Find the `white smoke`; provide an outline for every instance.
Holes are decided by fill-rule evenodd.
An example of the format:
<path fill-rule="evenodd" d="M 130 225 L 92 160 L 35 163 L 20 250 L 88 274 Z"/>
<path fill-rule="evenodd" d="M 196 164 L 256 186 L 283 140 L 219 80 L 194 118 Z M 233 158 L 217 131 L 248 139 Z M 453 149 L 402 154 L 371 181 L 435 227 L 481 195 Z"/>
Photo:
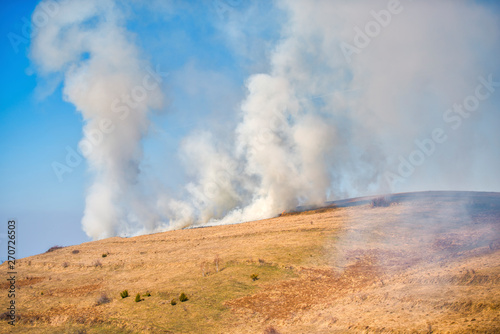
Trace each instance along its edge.
<path fill-rule="evenodd" d="M 73 104 L 84 118 L 84 138 L 80 143 L 80 149 L 87 161 L 94 178 L 87 195 L 85 212 L 82 222 L 85 232 L 93 238 L 102 238 L 137 230 L 136 226 L 142 213 L 137 210 L 138 196 L 134 189 L 139 173 L 139 166 L 142 156 L 141 139 L 147 134 L 149 123 L 147 113 L 152 108 L 159 108 L 162 101 L 160 87 L 155 78 L 145 70 L 147 64 L 142 59 L 140 52 L 125 27 L 125 18 L 121 11 L 113 1 L 100 1 L 74 0 L 57 3 L 57 13 L 39 31 L 32 43 L 32 56 L 42 73 L 59 71 L 64 73 L 64 98 Z"/>
<path fill-rule="evenodd" d="M 499 15 L 480 3 L 468 1 L 278 1 L 275 6 L 286 16 L 275 45 L 252 38 L 252 29 L 244 30 L 236 19 L 229 19 L 226 39 L 232 49 L 244 42 L 260 50 L 254 54 L 269 54 L 268 65 L 263 67 L 260 57 L 252 68 L 268 68 L 267 73 L 254 73 L 246 81 L 247 96 L 228 119 L 239 119 L 230 131 L 217 129 L 193 130 L 180 144 L 180 159 L 186 168 L 187 183 L 181 196 L 159 188 L 147 197 L 142 190 L 140 174 L 142 154 L 141 141 L 149 131 L 148 110 L 161 107 L 162 95 L 159 84 L 140 100 L 129 98 L 143 85 L 147 65 L 125 25 L 125 11 L 112 1 L 75 1 L 60 3 L 60 13 L 38 32 L 32 47 L 33 58 L 44 72 L 64 72 L 64 97 L 76 106 L 86 121 L 84 133 L 91 137 L 108 119 L 115 127 L 85 154 L 94 176 L 94 184 L 89 188 L 83 226 L 89 236 L 99 238 L 120 234 L 134 234 L 195 225 L 231 223 L 269 217 L 299 205 L 323 203 L 336 198 L 393 191 L 432 189 L 500 190 L 500 178 L 490 179 L 500 166 L 497 155 L 499 115 L 491 101 L 498 101 L 494 94 L 454 132 L 442 118 L 445 112 L 474 92 L 480 78 L 492 74 L 499 82 Z M 446 129 L 447 141 L 434 149 L 410 176 L 401 177 L 397 184 L 387 182 L 388 172 L 396 174 L 401 157 L 406 158 L 416 149 L 415 142 L 431 137 L 435 128 Z M 223 75 L 213 74 L 193 77 L 197 71 L 189 64 L 179 85 L 206 79 L 203 90 L 210 91 L 215 77 L 223 83 Z M 256 6 L 242 7 L 236 10 L 255 12 Z M 251 14 L 237 16 L 251 22 Z M 169 13 L 175 12 L 175 4 L 168 4 Z M 224 30 L 219 21 L 216 25 L 221 35 Z M 240 47 L 236 55 L 249 53 Z"/>
<path fill-rule="evenodd" d="M 236 151 L 244 163 L 244 175 L 258 180 L 250 190 L 251 199 L 243 208 L 234 210 L 222 222 L 243 221 L 268 217 L 301 204 L 319 204 L 328 199 L 392 191 L 436 189 L 499 189 L 499 183 L 463 180 L 460 175 L 475 176 L 476 168 L 468 168 L 456 172 L 457 156 L 465 161 L 484 144 L 485 138 L 471 145 L 478 135 L 472 136 L 465 129 L 446 146 L 435 148 L 435 152 L 415 175 L 392 188 L 386 177 L 388 171 L 398 170 L 397 158 L 411 153 L 415 148 L 415 141 L 429 137 L 435 128 L 448 126 L 443 120 L 443 113 L 456 102 L 460 102 L 474 91 L 480 77 L 499 70 L 498 63 L 492 55 L 499 52 L 498 17 L 479 5 L 464 1 L 420 2 L 354 1 L 284 1 L 279 3 L 290 16 L 283 29 L 283 38 L 275 47 L 270 59 L 271 73 L 253 75 L 247 80 L 248 95 L 242 105 L 242 122 L 237 126 Z M 366 35 L 370 43 L 351 55 L 339 46 L 346 42 L 355 46 L 356 27 L 364 28 L 384 15 L 385 22 L 379 24 L 380 32 L 374 36 Z M 483 105 L 482 113 L 469 120 L 475 131 L 482 131 L 485 118 L 498 124 L 499 116 L 494 109 Z M 482 172 L 492 175 L 499 166 L 499 159 L 489 156 L 489 163 L 481 165 Z M 498 137 L 491 128 L 482 137 Z"/>

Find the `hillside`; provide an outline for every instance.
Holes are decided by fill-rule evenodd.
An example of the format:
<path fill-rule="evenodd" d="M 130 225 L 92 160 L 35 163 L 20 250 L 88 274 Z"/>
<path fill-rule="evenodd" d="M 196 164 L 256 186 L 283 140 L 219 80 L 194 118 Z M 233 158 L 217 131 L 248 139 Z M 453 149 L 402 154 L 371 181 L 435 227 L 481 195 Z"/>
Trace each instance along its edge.
<path fill-rule="evenodd" d="M 426 193 L 391 195 L 374 208 L 370 199 L 329 203 L 328 207 L 308 211 L 288 213 L 276 218 L 242 224 L 180 230 L 129 238 L 112 238 L 59 249 L 20 260 L 17 264 L 18 275 L 16 304 L 19 317 L 14 327 L 1 320 L 1 333 L 337 333 L 446 333 L 500 333 L 500 193 L 432 192 Z M 5 310 L 9 301 L 2 296 L 0 307 Z M 120 292 L 127 289 L 131 297 L 121 299 Z M 180 303 L 179 296 L 183 291 L 189 298 Z M 2 273 L 8 272 L 5 263 L 0 266 Z M 3 295 L 9 283 L 1 283 Z M 143 301 L 134 302 L 137 292 Z M 252 273 L 259 276 L 256 281 L 251 278 Z M 175 297 L 177 305 L 170 304 Z"/>

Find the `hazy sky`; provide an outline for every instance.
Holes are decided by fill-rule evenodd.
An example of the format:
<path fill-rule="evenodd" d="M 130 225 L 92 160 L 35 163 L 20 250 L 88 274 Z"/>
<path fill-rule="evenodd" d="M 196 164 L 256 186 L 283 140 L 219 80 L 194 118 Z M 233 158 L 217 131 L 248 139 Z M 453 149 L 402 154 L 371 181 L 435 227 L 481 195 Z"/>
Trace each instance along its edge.
<path fill-rule="evenodd" d="M 194 1 L 64 1 L 39 1 L 1 2 L 1 60 L 4 65 L 0 108 L 0 220 L 6 224 L 8 218 L 18 219 L 18 258 L 39 253 L 55 245 L 69 245 L 114 235 L 132 235 L 195 225 L 236 222 L 270 216 L 298 205 L 367 194 L 438 189 L 500 191 L 499 167 L 500 83 L 500 9 L 497 1 L 256 1 L 234 0 Z M 97 133 L 103 137 L 86 151 L 82 139 Z"/>

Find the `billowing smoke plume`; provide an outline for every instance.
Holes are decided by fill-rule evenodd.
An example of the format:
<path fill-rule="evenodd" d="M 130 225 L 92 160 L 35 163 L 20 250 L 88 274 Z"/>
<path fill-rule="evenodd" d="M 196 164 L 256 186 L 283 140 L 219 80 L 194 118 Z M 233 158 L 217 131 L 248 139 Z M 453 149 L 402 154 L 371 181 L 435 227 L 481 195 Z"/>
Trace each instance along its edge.
<path fill-rule="evenodd" d="M 240 201 L 240 207 L 227 214 L 221 223 L 268 217 L 301 204 L 317 204 L 333 198 L 407 190 L 448 189 L 499 190 L 500 183 L 488 179 L 500 165 L 497 155 L 485 157 L 484 153 L 498 151 L 498 134 L 489 124 L 499 124 L 500 115 L 488 101 L 478 99 L 481 111 L 469 112 L 463 119 L 464 127 L 456 120 L 461 114 L 448 112 L 457 104 L 465 104 L 469 96 L 474 96 L 476 88 L 493 73 L 498 73 L 499 64 L 494 55 L 500 51 L 497 17 L 481 6 L 468 2 L 444 1 L 437 3 L 428 1 L 414 2 L 285 1 L 280 4 L 288 15 L 279 43 L 275 46 L 270 58 L 270 73 L 252 75 L 247 81 L 248 94 L 241 106 L 242 119 L 236 128 L 235 156 L 241 164 L 238 175 L 218 165 L 209 173 L 203 163 L 204 174 L 211 173 L 212 177 L 199 179 L 201 189 L 220 178 L 215 173 L 227 172 L 237 184 L 236 189 L 244 189 L 243 195 L 232 197 L 233 202 Z M 495 86 L 481 87 L 481 91 L 493 99 Z M 490 163 L 467 166 L 471 158 L 477 161 L 486 158 Z M 230 203 L 213 194 L 215 202 Z M 214 187 L 226 195 L 221 184 Z"/>
<path fill-rule="evenodd" d="M 139 178 L 142 139 L 148 132 L 148 110 L 161 107 L 160 85 L 147 88 L 161 78 L 144 70 L 147 66 L 125 28 L 123 12 L 112 1 L 68 1 L 60 6 L 61 13 L 39 32 L 33 44 L 33 56 L 44 71 L 65 72 L 64 95 L 84 115 L 86 135 L 91 138 L 107 119 L 114 129 L 103 136 L 102 142 L 84 153 L 96 178 L 89 191 L 83 224 L 86 232 L 94 238 L 203 224 L 231 223 L 269 217 L 299 205 L 320 204 L 336 198 L 368 194 L 429 189 L 476 190 L 500 190 L 500 179 L 494 176 L 500 167 L 498 152 L 500 116 L 494 105 L 498 105 L 500 37 L 498 13 L 477 2 L 467 1 L 282 1 L 275 3 L 285 18 L 274 45 L 268 47 L 267 72 L 252 74 L 246 81 L 246 96 L 239 105 L 236 124 L 227 132 L 194 129 L 180 144 L 180 159 L 186 167 L 187 184 L 181 197 L 162 190 L 147 199 L 142 193 Z M 230 33 L 253 45 L 259 44 L 243 30 L 235 31 L 234 19 Z"/>
<path fill-rule="evenodd" d="M 32 44 L 32 55 L 43 72 L 62 72 L 64 76 L 64 98 L 73 104 L 82 115 L 85 123 L 83 131 L 84 137 L 80 143 L 80 152 L 84 155 L 93 174 L 94 180 L 88 191 L 85 212 L 82 222 L 85 233 L 94 238 L 107 237 L 137 229 L 135 225 L 142 216 L 141 212 L 136 210 L 137 194 L 134 189 L 137 181 L 142 154 L 141 140 L 148 131 L 149 122 L 147 114 L 150 108 L 159 108 L 162 102 L 158 74 L 146 72 L 147 63 L 142 62 L 140 52 L 124 27 L 125 22 L 121 11 L 113 1 L 91 0 L 74 0 L 57 3 L 48 2 L 43 3 L 54 11 L 53 15 L 40 30 Z"/>

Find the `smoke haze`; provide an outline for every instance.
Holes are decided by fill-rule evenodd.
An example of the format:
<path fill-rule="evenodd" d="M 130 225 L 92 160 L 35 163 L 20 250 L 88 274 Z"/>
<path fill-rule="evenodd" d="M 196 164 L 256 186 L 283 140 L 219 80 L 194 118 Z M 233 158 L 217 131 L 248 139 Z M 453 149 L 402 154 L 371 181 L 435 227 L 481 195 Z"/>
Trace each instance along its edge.
<path fill-rule="evenodd" d="M 484 3 L 469 1 L 276 1 L 271 13 L 279 13 L 274 24 L 261 24 L 258 32 L 252 23 L 271 22 L 260 4 L 226 5 L 222 17 L 212 8 L 206 15 L 231 56 L 227 58 L 244 68 L 244 80 L 230 74 L 223 68 L 200 68 L 189 56 L 167 77 L 141 47 L 141 36 L 128 30 L 135 10 L 155 11 L 163 16 L 155 20 L 168 22 L 178 10 L 188 16 L 197 10 L 185 4 L 153 2 L 150 6 L 141 7 L 133 1 L 125 5 L 112 1 L 67 1 L 58 2 L 57 13 L 38 31 L 32 41 L 31 55 L 41 77 L 56 73 L 63 74 L 63 96 L 82 114 L 84 125 L 80 150 L 91 173 L 82 225 L 86 233 L 94 239 L 152 232 L 195 225 L 233 223 L 269 217 L 301 205 L 320 204 L 333 199 L 389 192 L 445 189 L 500 191 L 499 131 L 500 116 L 498 112 L 500 71 L 498 57 L 500 53 L 499 16 Z M 175 153 L 170 157 L 182 172 L 169 172 L 168 166 L 156 166 L 158 173 L 149 173 L 145 166 L 144 141 L 153 140 L 155 131 L 169 131 L 170 127 L 161 122 L 166 119 L 175 124 L 179 117 L 202 119 L 204 126 L 194 125 L 177 140 Z M 182 179 L 184 184 L 175 191 L 155 180 L 158 174 L 163 178 Z M 173 47 L 166 43 L 160 47 L 169 63 Z M 182 96 L 188 96 L 192 107 L 180 111 Z M 153 111 L 164 111 L 168 116 L 159 122 Z M 465 105 L 466 111 L 456 111 L 456 104 Z M 185 95 L 175 93 L 180 88 Z"/>

